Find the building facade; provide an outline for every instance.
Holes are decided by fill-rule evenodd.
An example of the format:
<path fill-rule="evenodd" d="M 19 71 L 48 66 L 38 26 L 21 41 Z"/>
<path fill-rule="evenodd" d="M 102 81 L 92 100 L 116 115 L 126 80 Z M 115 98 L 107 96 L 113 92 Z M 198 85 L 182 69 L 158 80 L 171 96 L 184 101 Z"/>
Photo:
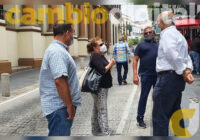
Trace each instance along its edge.
<path fill-rule="evenodd" d="M 39 68 L 41 65 L 43 56 L 46 49 L 53 39 L 53 35 L 52 31 L 54 23 L 60 23 L 58 22 L 66 23 L 67 20 L 71 19 L 83 19 L 76 23 L 75 24 L 75 20 L 72 22 L 75 30 L 74 37 L 74 42 L 70 49 L 70 54 L 75 58 L 88 56 L 86 48 L 86 45 L 91 38 L 98 36 L 102 38 L 104 42 L 109 42 L 112 47 L 114 43 L 116 43 L 119 37 L 119 32 L 118 25 L 109 20 L 109 11 L 113 8 L 118 6 L 95 6 L 87 4 L 81 5 L 68 5 L 63 5 L 2 5 L 0 7 L 0 36 L 1 40 L 0 49 L 0 73 L 10 73 L 14 72 L 12 67 L 29 66 L 35 68 Z M 99 24 L 98 22 L 103 16 L 107 16 L 108 18 L 103 24 Z M 107 10 L 98 14 L 98 9 L 102 9 Z M 92 20 L 92 14 L 96 16 Z M 21 20 L 20 22 L 17 20 Z"/>

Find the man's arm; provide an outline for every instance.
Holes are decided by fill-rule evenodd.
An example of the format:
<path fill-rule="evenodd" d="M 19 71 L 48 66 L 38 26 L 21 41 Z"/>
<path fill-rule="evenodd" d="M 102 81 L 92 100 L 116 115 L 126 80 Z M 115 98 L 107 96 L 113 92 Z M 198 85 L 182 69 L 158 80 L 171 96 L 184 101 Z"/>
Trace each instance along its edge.
<path fill-rule="evenodd" d="M 134 84 L 139 85 L 139 79 L 138 75 L 137 68 L 139 58 L 140 57 L 135 55 L 133 61 L 133 82 Z"/>
<path fill-rule="evenodd" d="M 72 99 L 70 92 L 70 89 L 67 81 L 65 76 L 63 76 L 54 80 L 56 85 L 56 87 L 60 97 L 63 101 L 67 108 L 68 115 L 69 115 L 67 119 L 70 120 L 74 118 L 75 114 L 75 108 L 73 104 Z"/>

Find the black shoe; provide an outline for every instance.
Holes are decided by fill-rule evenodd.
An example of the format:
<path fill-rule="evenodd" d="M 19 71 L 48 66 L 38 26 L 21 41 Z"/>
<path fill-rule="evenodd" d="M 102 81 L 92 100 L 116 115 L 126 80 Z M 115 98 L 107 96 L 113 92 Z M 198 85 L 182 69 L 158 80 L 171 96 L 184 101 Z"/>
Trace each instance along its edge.
<path fill-rule="evenodd" d="M 127 85 L 127 81 L 125 80 L 121 81 L 126 85 Z"/>
<path fill-rule="evenodd" d="M 137 118 L 137 125 L 140 129 L 141 128 L 145 129 L 146 128 L 146 124 L 144 123 L 143 118 L 139 118 L 138 120 Z"/>

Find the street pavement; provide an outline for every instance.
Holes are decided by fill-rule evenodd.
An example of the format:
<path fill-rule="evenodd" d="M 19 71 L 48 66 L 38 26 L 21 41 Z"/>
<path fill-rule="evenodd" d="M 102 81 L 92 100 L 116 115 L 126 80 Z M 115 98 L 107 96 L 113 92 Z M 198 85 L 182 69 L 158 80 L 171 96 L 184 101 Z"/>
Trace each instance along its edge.
<path fill-rule="evenodd" d="M 8 98 L 4 97 L 0 97 L 0 136 L 47 136 L 48 134 L 47 123 L 46 119 L 42 116 L 40 102 L 38 84 L 39 73 L 39 69 L 35 69 L 21 72 L 11 75 L 11 86 L 12 96 Z M 136 126 L 136 122 L 137 106 L 139 98 L 140 92 L 140 86 L 136 86 L 132 84 L 132 67 L 129 63 L 129 71 L 127 80 L 129 85 L 125 85 L 119 86 L 117 83 L 117 78 L 116 67 L 112 68 L 113 83 L 113 87 L 109 90 L 108 99 L 108 113 L 109 127 L 112 132 L 112 135 L 117 136 L 151 136 L 152 134 L 151 114 L 152 108 L 152 94 L 149 95 L 145 117 L 145 121 L 147 124 L 147 129 L 141 129 Z M 77 111 L 72 128 L 72 136 L 91 136 L 91 122 L 90 122 L 93 104 L 93 100 L 90 93 L 81 93 L 82 97 L 82 105 L 76 109 Z M 183 95 L 183 102 L 182 106 L 185 108 L 188 108 L 190 102 L 197 102 L 197 105 L 200 98 L 199 92 L 200 82 L 200 76 L 195 76 L 196 80 L 194 84 L 190 85 L 187 85 Z M 83 72 L 80 68 L 80 64 L 79 60 L 76 60 L 78 76 L 80 77 Z M 88 66 L 88 59 L 85 59 L 84 66 Z M 17 77 L 21 77 L 21 81 L 17 78 Z M 198 130 L 197 137 L 200 133 Z M 28 80 L 31 76 L 30 82 Z M 16 77 L 13 80 L 12 77 Z"/>

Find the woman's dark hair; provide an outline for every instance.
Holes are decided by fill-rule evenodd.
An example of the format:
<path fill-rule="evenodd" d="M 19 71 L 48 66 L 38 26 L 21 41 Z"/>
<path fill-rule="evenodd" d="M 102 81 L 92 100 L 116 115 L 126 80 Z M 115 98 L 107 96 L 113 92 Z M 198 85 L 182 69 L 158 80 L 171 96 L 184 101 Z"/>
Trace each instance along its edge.
<path fill-rule="evenodd" d="M 62 35 L 67 31 L 72 32 L 72 24 L 55 24 L 53 28 L 53 32 L 54 36 L 61 35 Z"/>
<path fill-rule="evenodd" d="M 94 51 L 94 47 L 98 47 L 97 46 L 96 40 L 97 42 L 96 38 L 93 38 L 87 45 L 87 51 L 88 53 L 92 53 Z"/>

